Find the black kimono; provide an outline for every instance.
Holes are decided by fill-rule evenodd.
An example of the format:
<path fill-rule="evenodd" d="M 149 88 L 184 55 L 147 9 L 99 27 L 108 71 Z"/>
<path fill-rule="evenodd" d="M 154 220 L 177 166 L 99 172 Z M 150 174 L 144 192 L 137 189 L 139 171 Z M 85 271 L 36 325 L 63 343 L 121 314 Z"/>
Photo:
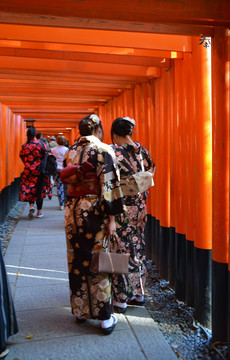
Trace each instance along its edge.
<path fill-rule="evenodd" d="M 81 196 L 70 196 L 67 203 L 65 217 L 65 225 L 66 233 L 69 277 L 72 311 L 77 318 L 86 319 L 90 318 L 104 320 L 109 319 L 112 311 L 111 288 L 111 277 L 107 274 L 92 274 L 89 269 L 92 256 L 92 251 L 101 251 L 103 248 L 103 240 L 106 236 L 109 219 L 109 215 L 115 215 L 124 212 L 124 203 L 119 181 L 117 169 L 115 163 L 115 158 L 113 150 L 94 136 L 86 136 L 80 138 L 76 144 L 67 151 L 65 158 L 66 165 L 79 165 L 81 153 L 83 152 L 81 163 L 88 162 L 94 166 L 97 176 L 99 193 L 92 187 L 88 194 Z M 70 184 L 69 188 L 72 192 L 74 185 L 78 191 L 87 185 L 83 183 Z"/>

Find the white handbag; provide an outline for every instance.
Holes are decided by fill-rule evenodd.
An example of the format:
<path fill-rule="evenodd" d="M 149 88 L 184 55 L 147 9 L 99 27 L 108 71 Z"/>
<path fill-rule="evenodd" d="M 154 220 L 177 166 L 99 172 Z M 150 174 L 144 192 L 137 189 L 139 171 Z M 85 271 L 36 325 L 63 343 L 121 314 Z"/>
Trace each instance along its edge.
<path fill-rule="evenodd" d="M 144 171 L 144 169 L 142 153 L 140 153 L 140 157 L 142 170 L 132 175 L 126 177 L 122 179 L 121 180 L 120 182 L 124 196 L 132 196 L 137 195 L 146 191 L 151 187 L 154 186 L 153 176 L 154 174 L 149 171 Z"/>

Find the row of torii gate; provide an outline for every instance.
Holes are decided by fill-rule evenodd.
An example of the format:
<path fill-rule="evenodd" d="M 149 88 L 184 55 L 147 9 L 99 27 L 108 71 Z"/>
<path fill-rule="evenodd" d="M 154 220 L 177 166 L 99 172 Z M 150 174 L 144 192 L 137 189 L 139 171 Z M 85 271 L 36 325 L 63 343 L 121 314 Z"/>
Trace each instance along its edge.
<path fill-rule="evenodd" d="M 178 298 L 195 307 L 197 319 L 206 326 L 212 328 L 213 340 L 226 341 L 230 344 L 229 290 L 230 286 L 229 263 L 229 174 L 230 32 L 230 2 L 226 0 L 187 0 L 179 1 L 135 0 L 131 2 L 103 0 L 65 1 L 56 0 L 33 2 L 26 0 L 1 0 L 0 7 L 0 161 L 1 166 L 0 195 L 1 223 L 17 198 L 18 185 L 22 168 L 18 155 L 25 138 L 25 119 L 34 119 L 35 128 L 45 136 L 64 134 L 72 145 L 78 135 L 77 126 L 80 119 L 86 114 L 97 113 L 101 118 L 105 131 L 105 142 L 110 143 L 110 125 L 117 116 L 129 116 L 135 118 L 137 124 L 134 138 L 149 150 L 156 164 L 155 187 L 151 190 L 148 202 L 147 254 L 159 267 L 160 275 L 170 281 Z"/>

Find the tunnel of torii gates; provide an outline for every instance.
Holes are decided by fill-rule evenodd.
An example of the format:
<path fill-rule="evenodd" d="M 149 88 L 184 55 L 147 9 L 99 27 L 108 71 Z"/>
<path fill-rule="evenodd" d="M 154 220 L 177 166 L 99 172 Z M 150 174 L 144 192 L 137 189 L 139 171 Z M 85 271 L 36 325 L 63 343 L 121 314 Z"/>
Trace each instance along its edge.
<path fill-rule="evenodd" d="M 204 326 L 212 328 L 213 341 L 228 341 L 230 349 L 230 292 L 229 255 L 229 120 L 230 0 L 183 0 L 179 1 L 147 0 L 117 1 L 103 0 L 64 1 L 56 0 L 0 0 L 0 162 L 1 166 L 0 185 L 0 223 L 18 199 L 20 177 L 23 167 L 19 157 L 20 148 L 26 138 L 26 119 L 35 119 L 34 126 L 46 137 L 63 133 L 72 145 L 78 136 L 78 122 L 84 115 L 95 113 L 99 115 L 105 130 L 104 142 L 111 143 L 110 134 L 111 123 L 117 117 L 128 116 L 136 120 L 134 139 L 148 149 L 156 164 L 155 185 L 150 191 L 148 202 L 148 220 L 146 232 L 146 251 L 148 259 L 152 259 L 159 269 L 161 277 L 169 281 L 178 299 L 195 308 L 196 317 Z"/>

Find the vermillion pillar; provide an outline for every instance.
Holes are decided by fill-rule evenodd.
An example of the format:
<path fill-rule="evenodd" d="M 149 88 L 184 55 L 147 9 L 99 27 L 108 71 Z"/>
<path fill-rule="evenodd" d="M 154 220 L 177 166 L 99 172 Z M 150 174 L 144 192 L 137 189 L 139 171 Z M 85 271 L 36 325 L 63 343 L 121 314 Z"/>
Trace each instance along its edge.
<path fill-rule="evenodd" d="M 186 220 L 186 266 L 187 270 L 186 283 L 186 303 L 190 306 L 194 307 L 195 303 L 194 290 L 194 185 L 193 187 L 194 179 L 194 127 L 194 100 L 195 88 L 192 73 L 191 74 L 192 66 L 192 54 L 187 52 L 184 56 L 184 77 L 183 75 L 184 83 L 184 92 L 185 108 L 184 106 L 186 132 L 185 133 L 185 149 L 186 155 L 185 178 L 185 194 L 186 200 L 185 204 Z"/>
<path fill-rule="evenodd" d="M 147 223 L 145 229 L 146 255 L 146 259 L 153 259 L 152 256 L 153 245 L 154 241 L 155 221 L 155 187 L 149 188 L 149 196 L 147 199 L 147 209 L 148 213 L 147 218 Z M 153 90 L 153 83 L 149 82 L 147 85 L 147 93 L 148 109 L 146 121 L 146 128 L 149 135 L 147 147 L 154 161 L 155 153 L 154 149 L 155 149 L 154 145 L 155 143 L 154 138 L 155 140 L 155 120 L 154 113 Z"/>
<path fill-rule="evenodd" d="M 166 72 L 162 72 L 162 76 L 160 80 L 160 122 L 159 126 L 160 134 L 160 152 L 161 166 L 160 177 L 161 191 L 160 214 L 160 240 L 159 245 L 160 269 L 160 273 L 161 277 L 168 280 L 168 255 L 169 249 L 170 227 L 170 127 L 169 114 L 170 110 L 168 107 L 168 90 L 170 73 Z"/>
<path fill-rule="evenodd" d="M 229 225 L 229 133 L 229 129 L 227 109 L 226 69 L 227 59 L 227 39 L 224 29 L 215 29 L 212 47 L 212 92 L 213 104 L 212 108 L 213 118 L 213 188 L 212 196 L 213 200 L 213 224 L 212 228 L 213 234 L 212 271 L 213 276 L 212 299 L 213 305 L 212 318 L 213 341 L 217 340 L 226 341 L 227 337 L 227 326 L 228 288 L 228 247 Z"/>
<path fill-rule="evenodd" d="M 176 190 L 176 223 L 175 246 L 175 255 L 176 277 L 176 295 L 180 300 L 185 301 L 186 293 L 186 239 L 185 235 L 186 231 L 185 202 L 185 179 L 184 175 L 185 169 L 185 138 L 184 134 L 185 128 L 183 106 L 184 108 L 183 87 L 184 86 L 183 79 L 183 62 L 178 60 L 175 63 L 175 95 L 174 99 L 175 113 L 174 117 L 175 125 L 175 160 L 174 158 L 176 169 L 176 180 L 175 184 Z"/>
<path fill-rule="evenodd" d="M 174 67 L 172 67 L 172 71 L 170 71 L 170 82 L 168 98 L 168 104 L 170 115 L 170 229 L 169 252 L 169 279 L 171 287 L 175 288 L 176 280 L 176 274 L 175 253 L 175 245 L 176 211 L 176 174 L 177 168 L 176 170 L 175 153 L 175 133 L 176 123 L 174 113 L 174 99 L 175 95 L 174 90 Z"/>
<path fill-rule="evenodd" d="M 160 179 L 161 169 L 162 165 L 160 157 L 160 150 L 159 152 L 161 139 L 160 138 L 160 106 L 159 108 L 160 100 L 160 79 L 156 79 L 155 84 L 155 142 L 156 140 L 155 147 L 156 150 L 155 154 L 155 158 L 154 160 L 156 164 L 155 180 L 156 192 L 156 214 L 155 223 L 154 246 L 154 258 L 156 266 L 159 266 L 159 246 L 160 224 L 160 213 L 161 191 L 161 186 Z"/>
<path fill-rule="evenodd" d="M 204 47 L 199 44 L 199 38 L 193 38 L 192 47 L 192 59 L 193 79 L 195 86 L 194 99 L 192 99 L 196 110 L 194 116 L 194 222 L 195 226 L 194 239 L 194 249 L 195 261 L 194 265 L 195 293 L 195 309 L 197 319 L 205 326 L 210 327 L 211 323 L 211 258 L 212 236 L 212 158 L 211 103 L 211 66 L 210 47 Z"/>

